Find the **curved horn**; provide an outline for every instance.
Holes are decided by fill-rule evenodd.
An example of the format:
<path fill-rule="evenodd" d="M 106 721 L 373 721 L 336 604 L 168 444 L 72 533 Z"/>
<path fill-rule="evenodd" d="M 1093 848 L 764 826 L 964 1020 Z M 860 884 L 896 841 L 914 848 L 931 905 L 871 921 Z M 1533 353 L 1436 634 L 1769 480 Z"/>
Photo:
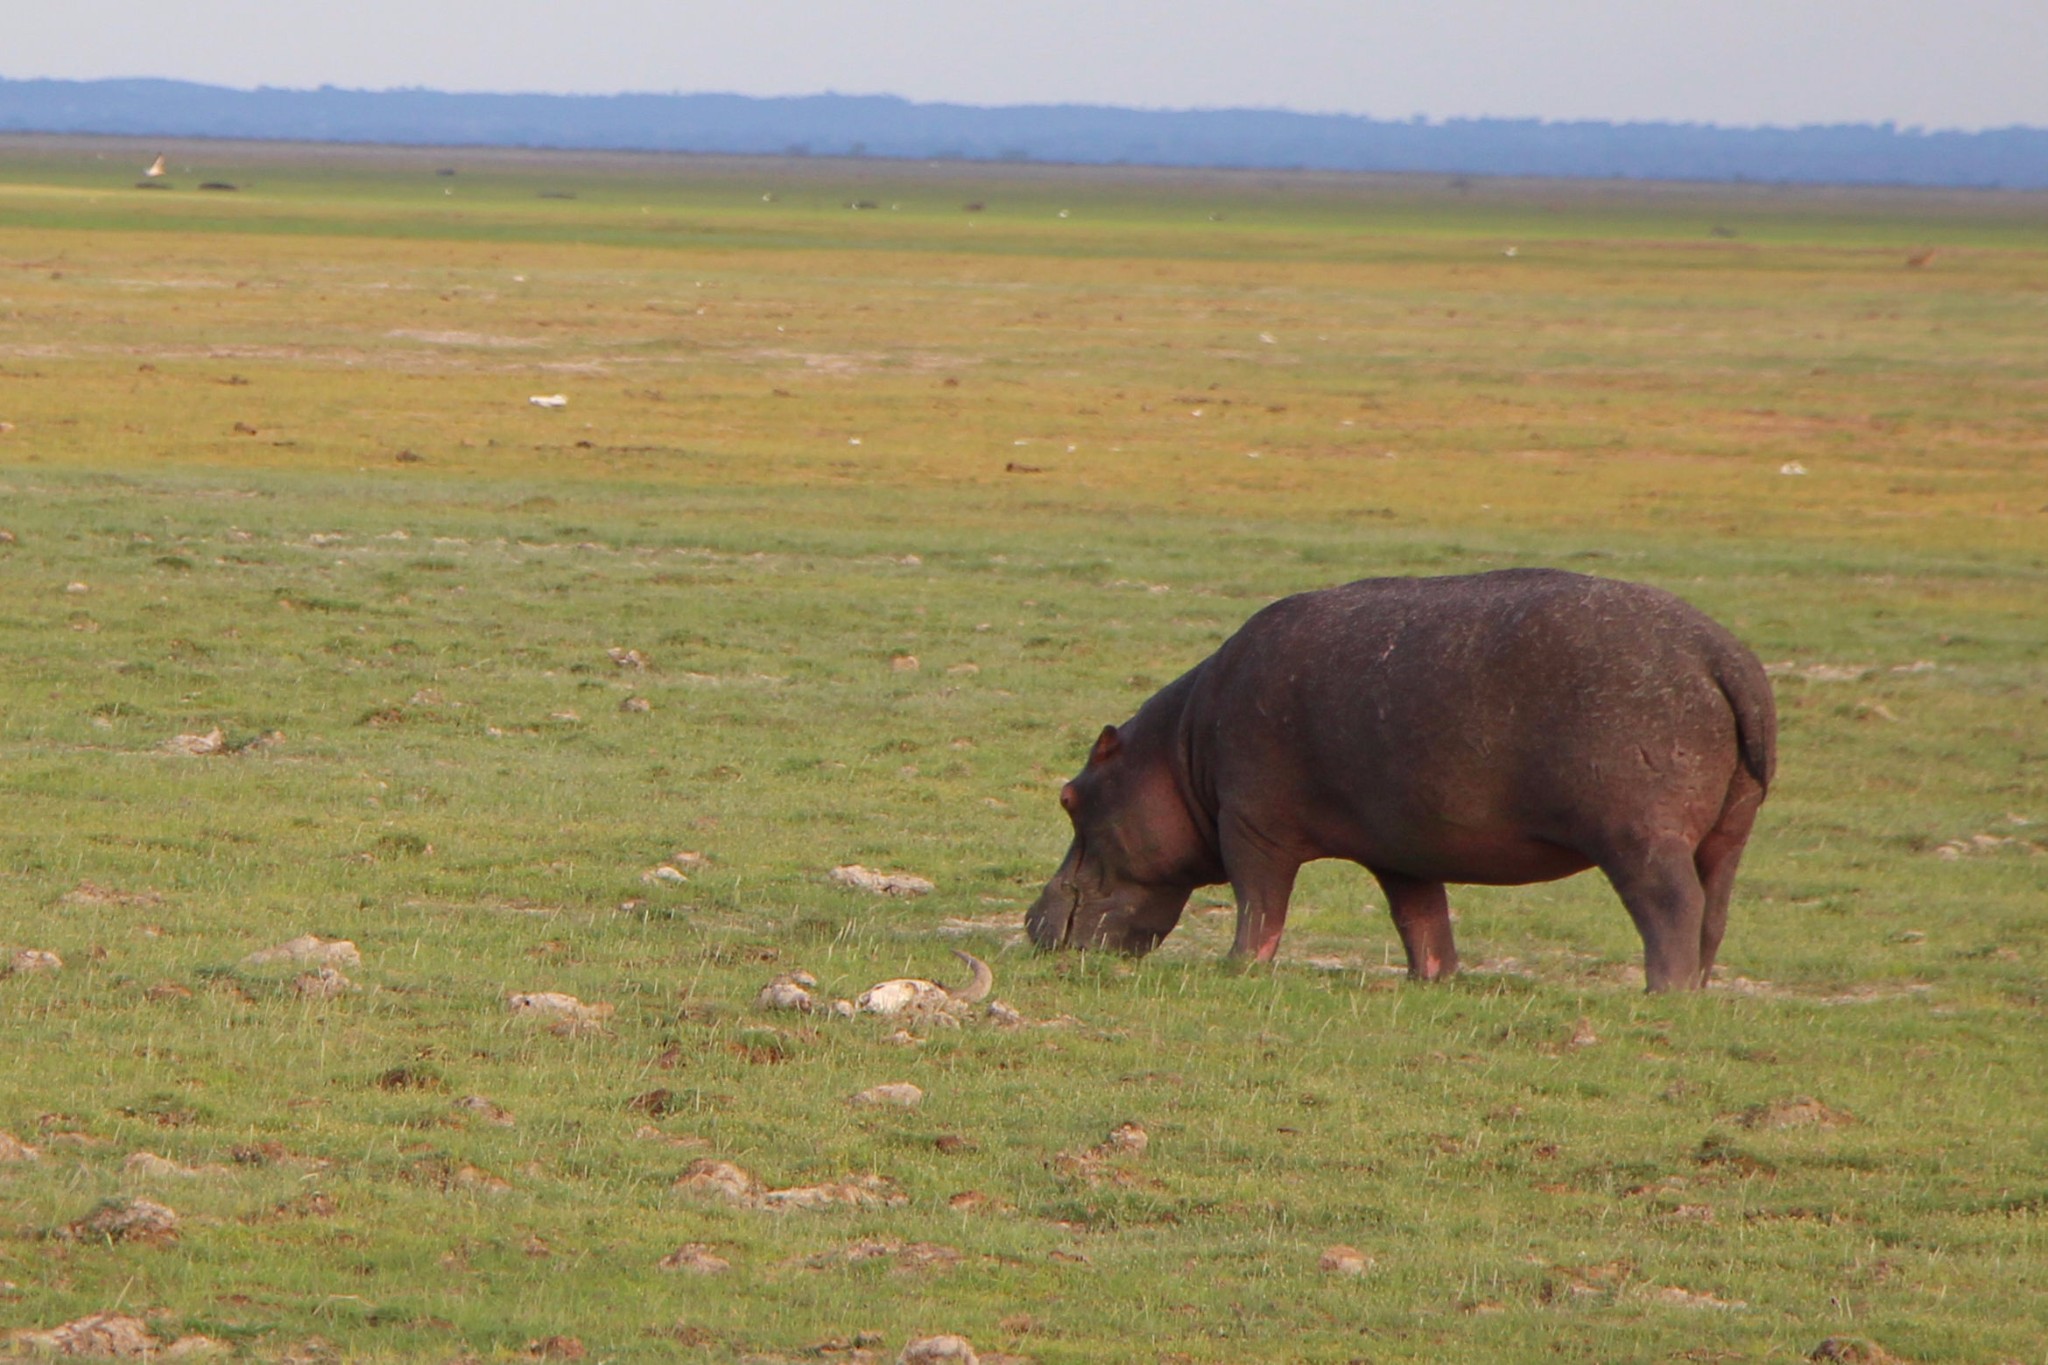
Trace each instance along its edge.
<path fill-rule="evenodd" d="M 993 973 L 988 965 L 973 955 L 957 949 L 953 953 L 967 965 L 971 973 L 970 982 L 960 989 L 947 992 L 955 999 L 968 1003 L 976 1003 L 987 997 L 993 987 Z"/>

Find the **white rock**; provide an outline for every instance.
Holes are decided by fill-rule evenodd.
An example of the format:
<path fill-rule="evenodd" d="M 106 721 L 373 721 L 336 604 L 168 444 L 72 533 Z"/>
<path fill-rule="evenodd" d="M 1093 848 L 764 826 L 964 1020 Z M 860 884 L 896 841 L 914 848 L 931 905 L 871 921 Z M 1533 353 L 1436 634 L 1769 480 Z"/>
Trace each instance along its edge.
<path fill-rule="evenodd" d="M 928 894 L 935 889 L 934 883 L 924 878 L 905 873 L 887 873 L 876 871 L 855 864 L 834 867 L 829 874 L 831 880 L 841 885 L 885 895 L 912 897 Z"/>
<path fill-rule="evenodd" d="M 529 398 L 529 403 L 534 406 L 549 409 L 558 409 L 566 407 L 568 401 L 565 395 L 559 393 L 551 395 L 536 395 Z"/>
<path fill-rule="evenodd" d="M 920 1106 L 925 1095 L 920 1087 L 908 1082 L 898 1082 L 878 1085 L 852 1095 L 849 1102 L 857 1106 L 913 1109 Z"/>
<path fill-rule="evenodd" d="M 296 937 L 282 944 L 250 954 L 242 962 L 243 967 L 256 967 L 288 962 L 299 965 L 341 967 L 359 967 L 362 962 L 361 954 L 351 940 L 325 940 L 309 934 Z"/>
<path fill-rule="evenodd" d="M 979 1365 L 979 1358 L 967 1339 L 957 1335 L 943 1334 L 909 1341 L 898 1356 L 898 1365 Z"/>
<path fill-rule="evenodd" d="M 25 974 L 60 971 L 63 966 L 61 958 L 54 952 L 36 949 L 23 949 L 14 953 L 9 961 L 9 969 L 12 974 Z"/>

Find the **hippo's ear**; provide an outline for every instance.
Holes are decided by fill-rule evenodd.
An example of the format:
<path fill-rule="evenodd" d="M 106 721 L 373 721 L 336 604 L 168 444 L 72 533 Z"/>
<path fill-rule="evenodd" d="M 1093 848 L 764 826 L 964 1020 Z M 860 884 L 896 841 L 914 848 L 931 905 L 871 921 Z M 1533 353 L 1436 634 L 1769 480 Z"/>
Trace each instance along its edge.
<path fill-rule="evenodd" d="M 1111 760 L 1121 751 L 1122 745 L 1116 726 L 1111 725 L 1104 727 L 1091 751 L 1089 762 L 1090 766 Z"/>

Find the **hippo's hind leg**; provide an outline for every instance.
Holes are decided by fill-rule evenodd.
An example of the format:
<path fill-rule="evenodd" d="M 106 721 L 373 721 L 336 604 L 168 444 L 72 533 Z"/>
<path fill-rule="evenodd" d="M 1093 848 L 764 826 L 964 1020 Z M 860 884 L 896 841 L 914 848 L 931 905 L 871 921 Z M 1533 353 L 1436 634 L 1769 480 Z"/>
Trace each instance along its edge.
<path fill-rule="evenodd" d="M 1762 788 L 1744 774 L 1740 774 L 1722 815 L 1695 852 L 1694 863 L 1704 891 L 1699 974 L 1702 986 L 1710 977 L 1725 930 L 1735 877 L 1763 795 Z"/>
<path fill-rule="evenodd" d="M 1689 841 L 1669 837 L 1628 843 L 1598 862 L 1630 914 L 1644 943 L 1646 986 L 1652 991 L 1701 987 L 1706 894 L 1694 861 L 1695 849 Z"/>
<path fill-rule="evenodd" d="M 1410 978 L 1429 982 L 1454 974 L 1459 966 L 1444 883 L 1425 882 L 1390 871 L 1369 868 L 1380 885 L 1407 956 Z"/>

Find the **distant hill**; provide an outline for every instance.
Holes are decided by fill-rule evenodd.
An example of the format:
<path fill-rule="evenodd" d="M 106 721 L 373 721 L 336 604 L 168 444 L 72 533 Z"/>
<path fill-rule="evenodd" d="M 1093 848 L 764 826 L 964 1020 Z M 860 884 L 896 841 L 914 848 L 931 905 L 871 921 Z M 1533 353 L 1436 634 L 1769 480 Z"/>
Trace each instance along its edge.
<path fill-rule="evenodd" d="M 0 80 L 0 130 L 432 145 L 471 145 L 1194 166 L 1433 172 L 1455 174 L 2048 189 L 2048 129 L 2014 128 L 1973 133 L 1902 130 L 1887 124 L 1744 129 L 1704 125 L 1483 119 L 1405 122 L 1260 110 L 1148 111 L 1077 105 L 986 107 L 916 103 L 891 97 L 756 98 L 732 95 L 551 96 L 395 91 L 232 89 L 166 80 Z"/>

